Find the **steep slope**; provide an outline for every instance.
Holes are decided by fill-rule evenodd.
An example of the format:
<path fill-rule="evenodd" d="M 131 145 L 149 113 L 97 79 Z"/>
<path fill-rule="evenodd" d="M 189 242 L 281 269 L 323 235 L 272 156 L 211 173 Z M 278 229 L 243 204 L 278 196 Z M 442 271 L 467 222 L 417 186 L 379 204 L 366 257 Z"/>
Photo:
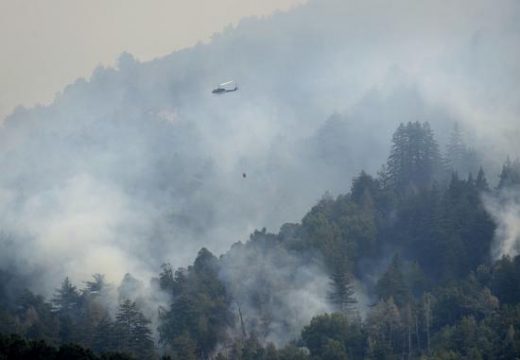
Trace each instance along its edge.
<path fill-rule="evenodd" d="M 259 226 L 275 230 L 286 221 L 295 221 L 326 191 L 344 191 L 351 177 L 363 168 L 374 173 L 386 155 L 389 135 L 400 121 L 429 120 L 441 134 L 455 119 L 470 128 L 471 139 L 488 158 L 519 150 L 513 136 L 518 112 L 518 56 L 518 5 L 511 2 L 500 8 L 486 1 L 458 3 L 453 10 L 432 1 L 419 6 L 404 0 L 389 8 L 380 1 L 313 1 L 288 13 L 280 13 L 265 19 L 247 19 L 215 36 L 212 41 L 142 64 L 127 53 L 122 55 L 116 69 L 98 68 L 88 80 L 80 79 L 63 90 L 51 106 L 17 110 L 5 120 L 0 131 L 0 191 L 1 267 L 12 267 L 25 274 L 35 274 L 33 286 L 43 292 L 66 274 L 79 281 L 94 272 L 103 272 L 116 282 L 128 271 L 147 278 L 162 261 L 174 259 L 174 266 L 187 264 L 202 245 L 219 254 Z M 241 91 L 216 97 L 209 92 L 217 82 L 236 79 Z M 499 139 L 503 146 L 497 149 L 490 146 Z M 442 29 L 436 23 L 440 17 L 444 21 Z"/>

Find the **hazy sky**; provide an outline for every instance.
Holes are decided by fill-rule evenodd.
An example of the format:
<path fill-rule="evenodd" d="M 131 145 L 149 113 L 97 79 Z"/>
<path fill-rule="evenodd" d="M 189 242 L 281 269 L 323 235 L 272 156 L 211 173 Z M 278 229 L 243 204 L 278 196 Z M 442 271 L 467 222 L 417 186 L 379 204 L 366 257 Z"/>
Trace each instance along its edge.
<path fill-rule="evenodd" d="M 122 0 L 0 0 L 0 88 L 0 120 L 20 104 L 29 105 L 50 102 L 58 91 L 77 78 L 88 76 L 98 64 L 108 65 L 113 64 L 118 55 L 124 51 L 130 52 L 140 60 L 148 60 L 206 40 L 229 24 L 236 24 L 240 18 L 255 15 L 267 15 L 277 10 L 284 10 L 303 2 L 303 0 Z"/>

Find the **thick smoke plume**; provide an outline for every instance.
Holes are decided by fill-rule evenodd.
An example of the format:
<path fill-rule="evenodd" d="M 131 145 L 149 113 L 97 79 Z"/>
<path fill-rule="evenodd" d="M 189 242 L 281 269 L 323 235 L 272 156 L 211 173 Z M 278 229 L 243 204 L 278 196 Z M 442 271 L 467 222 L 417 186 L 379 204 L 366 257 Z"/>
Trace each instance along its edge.
<path fill-rule="evenodd" d="M 400 121 L 429 121 L 443 142 L 455 121 L 469 131 L 470 144 L 487 161 L 519 155 L 520 73 L 520 3 L 513 1 L 460 0 L 449 4 L 435 1 L 315 0 L 292 11 L 261 19 L 251 18 L 214 36 L 212 41 L 143 64 L 128 54 L 121 55 L 117 68 L 98 68 L 89 79 L 80 79 L 63 90 L 49 107 L 20 108 L 3 121 L 0 131 L 0 266 L 28 276 L 32 289 L 48 293 L 68 274 L 75 282 L 88 279 L 92 273 L 105 273 L 109 281 L 119 282 L 127 271 L 144 281 L 157 273 L 162 262 L 171 262 L 174 267 L 188 265 L 203 245 L 219 255 L 257 228 L 276 230 L 285 222 L 298 221 L 325 191 L 346 192 L 353 176 L 363 169 L 374 174 L 387 157 L 390 136 Z M 285 282 L 297 282 L 296 290 L 280 295 L 281 311 L 297 311 L 290 331 L 307 321 L 311 313 L 327 310 L 323 274 L 318 267 L 299 268 L 300 259 L 286 257 L 297 271 L 292 278 L 281 277 L 273 287 L 280 290 Z M 509 204 L 495 212 L 504 238 L 504 251 L 510 252 L 518 236 L 518 206 Z M 220 97 L 210 93 L 214 84 L 231 79 L 238 81 L 240 91 Z M 236 284 L 245 267 L 232 263 L 222 275 L 229 284 Z M 237 300 L 247 296 L 248 282 L 236 291 Z M 257 314 L 244 307 L 248 321 L 255 321 Z M 287 329 L 268 329 L 274 337 Z M 302 313 L 294 309 L 295 303 L 307 307 Z M 266 254 L 267 264 L 277 260 Z"/>
<path fill-rule="evenodd" d="M 274 236 L 257 231 L 252 237 L 253 241 L 245 245 L 241 243 L 234 244 L 231 249 L 222 259 L 221 277 L 229 290 L 235 302 L 236 311 L 241 318 L 244 328 L 238 328 L 239 332 L 245 331 L 247 335 L 254 335 L 260 339 L 280 345 L 297 338 L 301 329 L 308 323 L 314 315 L 332 311 L 332 306 L 328 303 L 329 285 L 330 281 L 322 264 L 313 255 L 304 256 L 289 252 Z"/>
<path fill-rule="evenodd" d="M 495 236 L 493 251 L 493 259 L 499 259 L 504 256 L 508 256 L 513 257 L 520 254 L 520 193 L 519 189 L 503 189 L 495 196 L 484 196 L 484 202 L 487 210 L 493 217 L 497 225 Z"/>

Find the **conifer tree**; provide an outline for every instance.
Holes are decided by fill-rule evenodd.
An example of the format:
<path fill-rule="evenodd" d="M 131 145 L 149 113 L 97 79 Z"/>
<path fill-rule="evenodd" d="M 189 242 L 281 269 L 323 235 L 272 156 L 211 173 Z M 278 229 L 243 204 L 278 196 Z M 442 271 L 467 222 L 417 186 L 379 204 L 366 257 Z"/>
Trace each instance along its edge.
<path fill-rule="evenodd" d="M 403 265 L 402 261 L 397 254 L 393 258 L 391 263 L 387 270 L 379 280 L 376 286 L 376 291 L 380 299 L 387 300 L 392 297 L 398 306 L 401 306 L 410 301 L 411 293 L 405 281 L 402 270 Z"/>
<path fill-rule="evenodd" d="M 120 304 L 114 325 L 114 332 L 117 337 L 118 347 L 119 351 L 131 353 L 140 359 L 148 359 L 153 357 L 154 345 L 152 338 L 152 334 L 149 328 L 150 321 L 144 317 L 137 307 L 136 303 L 127 299 Z"/>
<path fill-rule="evenodd" d="M 345 315 L 353 315 L 356 309 L 357 299 L 356 301 L 354 287 L 352 283 L 352 277 L 347 270 L 347 266 L 342 263 L 338 263 L 330 276 L 331 280 L 331 290 L 329 294 L 329 298 L 334 305 L 336 306 L 339 312 Z"/>
<path fill-rule="evenodd" d="M 81 296 L 75 285 L 74 287 L 67 276 L 62 283 L 61 287 L 57 289 L 52 302 L 59 319 L 59 333 L 60 339 L 63 343 L 74 342 L 81 342 L 81 331 L 79 322 L 81 307 Z"/>
<path fill-rule="evenodd" d="M 502 170 L 499 176 L 499 181 L 498 188 L 501 189 L 510 187 L 520 185 L 520 160 L 511 161 L 509 157 L 508 157 L 502 168 Z"/>
<path fill-rule="evenodd" d="M 391 152 L 387 162 L 388 182 L 393 190 L 402 194 L 416 191 L 423 188 L 428 188 L 432 185 L 440 170 L 440 156 L 437 143 L 434 138 L 433 132 L 428 123 L 410 122 L 405 125 L 401 123 L 393 136 Z"/>
<path fill-rule="evenodd" d="M 57 312 L 61 314 L 66 313 L 72 314 L 77 310 L 80 305 L 81 298 L 79 292 L 76 287 L 70 281 L 67 276 L 62 283 L 61 287 L 57 289 L 55 295 L 53 299 L 53 303 Z"/>
<path fill-rule="evenodd" d="M 476 152 L 465 144 L 462 132 L 458 124 L 456 123 L 453 128 L 447 145 L 445 154 L 443 158 L 448 175 L 454 172 L 460 173 L 458 174 L 465 178 L 469 173 L 476 172 L 479 166 L 479 157 Z"/>
<path fill-rule="evenodd" d="M 479 192 L 480 191 L 488 191 L 489 189 L 489 187 L 483 168 L 481 167 L 480 166 L 477 177 L 475 181 L 475 185 Z"/>
<path fill-rule="evenodd" d="M 93 328 L 92 345 L 91 343 L 92 348 L 96 353 L 100 353 L 113 351 L 117 350 L 116 343 L 119 340 L 114 337 L 115 333 L 114 324 L 110 318 L 111 317 L 106 316 L 100 320 L 94 329 Z"/>

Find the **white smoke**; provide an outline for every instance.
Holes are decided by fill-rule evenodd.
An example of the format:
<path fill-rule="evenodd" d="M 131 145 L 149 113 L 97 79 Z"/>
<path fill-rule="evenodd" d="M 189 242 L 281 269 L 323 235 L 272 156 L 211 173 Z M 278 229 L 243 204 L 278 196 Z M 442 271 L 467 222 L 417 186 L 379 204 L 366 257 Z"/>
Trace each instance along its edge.
<path fill-rule="evenodd" d="M 516 1 L 463 0 L 448 4 L 432 1 L 316 0 L 292 11 L 261 19 L 250 18 L 214 37 L 212 41 L 143 64 L 128 54 L 122 55 L 117 68 L 98 68 L 88 80 L 80 79 L 63 90 L 49 107 L 19 108 L 3 122 L 0 131 L 0 225 L 1 267 L 12 267 L 25 274 L 33 274 L 36 289 L 49 292 L 68 274 L 77 283 L 95 273 L 106 273 L 108 280 L 117 283 L 127 271 L 144 280 L 158 271 L 161 262 L 171 262 L 174 267 L 188 265 L 203 245 L 219 255 L 257 228 L 265 226 L 274 231 L 285 222 L 297 221 L 327 189 L 334 194 L 347 191 L 352 177 L 362 169 L 374 174 L 387 156 L 391 134 L 400 121 L 430 121 L 440 138 L 456 119 L 472 132 L 473 146 L 489 160 L 519 155 L 520 75 L 520 4 Z M 508 244 L 515 242 L 515 205 L 496 209 Z M 240 91 L 222 96 L 211 95 L 212 86 L 230 78 L 239 81 Z M 295 292 L 312 293 L 316 283 L 311 278 Z"/>
<path fill-rule="evenodd" d="M 253 334 L 263 341 L 271 342 L 277 345 L 283 345 L 299 336 L 301 329 L 317 314 L 334 311 L 328 299 L 330 292 L 330 280 L 322 265 L 315 257 L 292 253 L 275 241 L 263 238 L 257 235 L 254 241 L 246 245 L 238 244 L 233 245 L 232 249 L 221 259 L 221 277 L 234 299 L 236 308 L 240 310 L 247 335 Z M 241 326 L 238 321 L 237 327 Z"/>
<path fill-rule="evenodd" d="M 503 189 L 495 196 L 484 196 L 484 202 L 486 209 L 491 215 L 497 225 L 494 242 L 492 250 L 492 255 L 494 259 L 499 259 L 504 256 L 514 257 L 520 254 L 520 191 L 517 189 Z"/>

